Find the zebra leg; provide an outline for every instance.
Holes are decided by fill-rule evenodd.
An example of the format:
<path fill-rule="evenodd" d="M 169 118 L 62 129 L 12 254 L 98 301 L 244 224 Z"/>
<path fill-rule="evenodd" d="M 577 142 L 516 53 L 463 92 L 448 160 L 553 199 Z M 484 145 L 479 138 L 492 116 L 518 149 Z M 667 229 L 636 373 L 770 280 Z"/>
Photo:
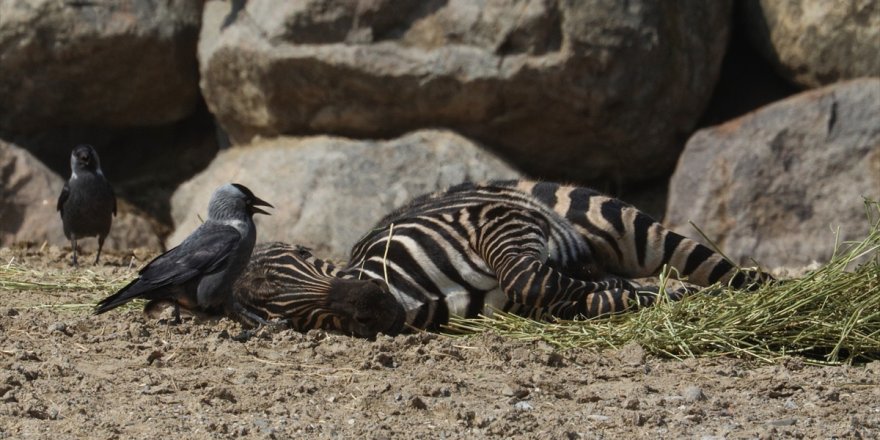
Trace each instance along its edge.
<path fill-rule="evenodd" d="M 581 318 L 598 318 L 635 310 L 654 305 L 658 298 L 659 289 L 650 287 L 634 289 L 618 288 L 588 293 L 584 298 L 577 300 L 556 302 L 545 307 L 531 307 L 509 302 L 504 306 L 504 311 L 535 320 L 543 320 L 554 319 L 571 320 Z M 679 299 L 674 295 L 670 294 L 670 299 Z"/>
<path fill-rule="evenodd" d="M 584 298 L 577 301 L 569 301 L 552 304 L 545 309 L 547 314 L 560 319 L 591 318 L 610 316 L 627 310 L 632 311 L 655 305 L 661 296 L 658 286 L 644 286 L 631 289 L 619 288 L 590 293 Z M 691 291 L 682 288 L 672 291 L 666 291 L 668 300 L 678 301 Z"/>
<path fill-rule="evenodd" d="M 579 204 L 585 211 L 566 214 L 568 218 L 591 246 L 597 260 L 611 273 L 630 278 L 639 278 L 659 275 L 665 265 L 675 269 L 677 275 L 686 278 L 687 282 L 704 287 L 715 283 L 728 284 L 735 288 L 753 289 L 758 285 L 773 280 L 772 276 L 759 270 L 738 268 L 719 253 L 697 242 L 665 228 L 658 222 L 636 208 L 619 200 L 583 189 L 576 189 L 572 196 L 579 194 Z"/>
<path fill-rule="evenodd" d="M 567 276 L 546 263 L 547 248 L 546 225 L 527 212 L 516 212 L 507 209 L 484 223 L 473 235 L 471 244 L 497 276 L 500 287 L 510 302 L 534 308 L 543 308 L 552 304 L 583 300 L 591 293 L 615 289 L 625 289 L 629 286 L 618 278 L 607 278 L 601 281 L 584 281 Z M 609 303 L 610 309 L 616 311 L 626 310 L 627 302 L 613 301 Z"/>

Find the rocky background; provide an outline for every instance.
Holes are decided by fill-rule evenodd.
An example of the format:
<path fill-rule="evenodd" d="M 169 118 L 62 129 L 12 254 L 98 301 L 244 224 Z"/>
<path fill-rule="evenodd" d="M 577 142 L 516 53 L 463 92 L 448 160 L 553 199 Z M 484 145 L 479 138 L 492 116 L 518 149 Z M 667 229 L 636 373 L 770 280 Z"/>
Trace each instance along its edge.
<path fill-rule="evenodd" d="M 287 3 L 270 0 L 122 0 L 116 1 L 2 0 L 0 12 L 0 247 L 25 242 L 66 247 L 54 203 L 69 172 L 69 152 L 79 142 L 96 145 L 106 174 L 123 202 L 107 245 L 110 250 L 159 249 L 176 244 L 204 217 L 210 192 L 222 181 L 239 181 L 276 206 L 273 216 L 257 220 L 261 239 L 303 243 L 330 257 L 344 258 L 349 246 L 385 213 L 415 195 L 461 181 L 524 176 L 586 184 L 628 200 L 687 235 L 699 237 L 689 223 L 694 222 L 735 261 L 769 266 L 798 265 L 829 259 L 838 229 L 842 240 L 861 238 L 868 228 L 862 201 L 880 199 L 880 7 L 876 1 L 831 2 L 822 0 L 675 1 L 453 0 L 305 0 Z"/>

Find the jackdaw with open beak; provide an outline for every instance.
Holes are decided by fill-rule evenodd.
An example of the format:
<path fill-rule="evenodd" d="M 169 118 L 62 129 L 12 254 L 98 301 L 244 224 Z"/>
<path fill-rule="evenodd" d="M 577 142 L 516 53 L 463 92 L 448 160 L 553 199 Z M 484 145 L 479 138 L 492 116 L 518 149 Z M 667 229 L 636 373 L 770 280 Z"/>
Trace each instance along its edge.
<path fill-rule="evenodd" d="M 97 304 L 95 314 L 103 313 L 137 298 L 150 300 L 144 310 L 149 313 L 166 305 L 173 306 L 174 323 L 180 323 L 180 308 L 197 315 L 215 317 L 225 315 L 240 321 L 254 318 L 254 314 L 235 300 L 232 294 L 232 285 L 247 266 L 256 241 L 256 228 L 252 218 L 254 214 L 268 214 L 257 206 L 273 206 L 258 198 L 245 186 L 233 183 L 221 186 L 213 194 L 209 203 L 207 220 L 201 225 L 178 246 L 157 257 L 140 270 L 139 277 L 117 292 Z"/>
<path fill-rule="evenodd" d="M 98 236 L 98 250 L 94 264 L 98 264 L 103 244 L 111 228 L 112 218 L 116 213 L 117 207 L 114 191 L 105 177 L 101 168 L 99 158 L 94 148 L 89 145 L 79 145 L 73 149 L 70 157 L 71 177 L 65 184 L 57 202 L 57 209 L 60 213 L 65 236 L 70 240 L 73 252 L 72 265 L 77 266 L 77 239 L 87 237 Z"/>

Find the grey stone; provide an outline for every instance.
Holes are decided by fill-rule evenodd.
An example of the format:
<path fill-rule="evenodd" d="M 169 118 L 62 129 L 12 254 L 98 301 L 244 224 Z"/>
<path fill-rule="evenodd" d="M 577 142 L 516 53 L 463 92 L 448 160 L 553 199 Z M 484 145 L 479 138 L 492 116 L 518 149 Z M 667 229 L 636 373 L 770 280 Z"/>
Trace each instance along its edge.
<path fill-rule="evenodd" d="M 409 401 L 409 406 L 416 409 L 421 410 L 427 410 L 428 408 L 427 404 L 418 396 L 413 396 Z"/>
<path fill-rule="evenodd" d="M 272 216 L 257 216 L 258 242 L 278 240 L 312 246 L 318 255 L 340 258 L 346 257 L 351 246 L 383 216 L 413 197 L 465 181 L 516 178 L 518 173 L 471 141 L 449 131 L 423 130 L 390 141 L 358 141 L 337 137 L 321 136 L 298 138 L 288 137 L 258 141 L 252 146 L 223 150 L 206 170 L 181 186 L 172 198 L 172 214 L 177 228 L 168 241 L 169 247 L 177 244 L 204 220 L 210 193 L 223 182 L 243 183 L 261 198 L 273 204 Z"/>
<path fill-rule="evenodd" d="M 693 403 L 707 399 L 701 387 L 695 386 L 687 386 L 682 393 L 682 397 L 688 402 Z"/>
<path fill-rule="evenodd" d="M 482 142 L 533 175 L 580 181 L 610 177 L 623 183 L 662 176 L 673 167 L 683 134 L 692 131 L 713 90 L 728 38 L 732 3 L 728 0 L 671 2 L 598 0 L 582 2 L 554 2 L 542 0 L 458 0 L 428 2 L 313 0 L 281 3 L 271 0 L 230 1 L 207 1 L 199 45 L 202 92 L 209 107 L 236 144 L 246 143 L 257 136 L 322 133 L 361 137 L 389 137 L 420 128 L 446 126 Z M 633 162 L 640 163 L 637 172 L 631 172 Z"/>
<path fill-rule="evenodd" d="M 60 217 L 56 209 L 57 199 L 61 193 L 64 183 L 61 177 L 51 171 L 25 150 L 13 145 L 0 141 L 0 192 L 0 243 L 7 246 L 16 242 L 28 241 L 39 242 L 47 241 L 51 244 L 65 245 L 69 243 L 63 233 Z"/>
<path fill-rule="evenodd" d="M 520 411 L 530 411 L 534 409 L 534 406 L 532 405 L 530 401 L 520 401 L 515 404 L 514 405 L 514 409 Z"/>
<path fill-rule="evenodd" d="M 735 262 L 749 264 L 754 260 L 767 267 L 796 266 L 829 259 L 835 246 L 835 230 L 839 227 L 841 241 L 864 239 L 869 228 L 864 205 L 865 198 L 880 201 L 880 79 L 859 79 L 796 95 L 724 124 L 699 131 L 689 140 L 671 180 L 665 223 L 671 228 L 701 241 L 700 235 L 687 223 L 693 222 Z"/>
<path fill-rule="evenodd" d="M 26 151 L 14 145 L 0 141 L 0 246 L 8 246 L 14 243 L 25 242 L 63 246 L 69 246 L 69 241 L 64 237 L 60 215 L 55 208 L 64 183 L 62 178 L 47 168 Z M 154 231 L 154 222 L 124 200 L 118 199 L 118 214 L 114 219 L 104 250 L 127 251 L 137 247 L 155 251 L 162 250 L 162 242 Z M 78 244 L 90 252 L 97 251 L 96 240 L 83 240 Z"/>
<path fill-rule="evenodd" d="M 754 45 L 789 81 L 802 87 L 814 88 L 844 80 L 868 76 L 880 76 L 880 55 L 877 50 L 880 39 L 880 3 L 874 0 L 862 0 L 850 2 L 837 2 L 822 0 L 748 0 L 743 2 L 743 13 L 747 31 Z"/>
<path fill-rule="evenodd" d="M 632 366 L 644 365 L 646 360 L 646 353 L 642 346 L 636 342 L 632 342 L 623 346 L 617 353 L 618 358 L 625 364 Z"/>
<path fill-rule="evenodd" d="M 198 101 L 198 74 L 195 53 L 200 22 L 201 3 L 193 0 L 148 1 L 128 0 L 108 2 L 66 2 L 54 0 L 0 1 L 0 95 L 0 129 L 23 132 L 75 125 L 135 126 L 157 125 L 180 120 L 192 112 Z"/>

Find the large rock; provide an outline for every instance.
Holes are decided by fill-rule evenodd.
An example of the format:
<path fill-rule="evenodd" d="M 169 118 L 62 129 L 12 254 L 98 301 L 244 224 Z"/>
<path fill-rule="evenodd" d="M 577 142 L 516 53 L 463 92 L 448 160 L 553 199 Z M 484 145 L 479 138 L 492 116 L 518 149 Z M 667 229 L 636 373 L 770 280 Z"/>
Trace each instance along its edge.
<path fill-rule="evenodd" d="M 163 124 L 181 119 L 192 112 L 198 100 L 198 72 L 195 54 L 201 15 L 201 2 L 192 0 L 61 1 L 57 0 L 0 0 L 0 125 L 0 130 L 27 132 L 68 125 L 139 126 Z"/>
<path fill-rule="evenodd" d="M 864 209 L 864 198 L 880 201 L 880 79 L 863 79 L 846 82 L 794 96 L 722 125 L 699 131 L 688 142 L 670 184 L 666 223 L 673 228 L 698 238 L 689 221 L 694 222 L 734 260 L 746 264 L 752 257 L 764 266 L 800 265 L 816 261 L 826 261 L 833 252 L 836 228 L 840 228 L 840 240 L 862 239 L 870 227 Z"/>
<path fill-rule="evenodd" d="M 71 150 L 76 144 L 87 143 L 93 145 L 99 153 L 103 170 L 118 194 L 162 223 L 163 230 L 160 235 L 164 236 L 171 232 L 170 198 L 178 186 L 208 166 L 218 151 L 218 143 L 216 127 L 212 117 L 202 105 L 195 113 L 180 121 L 166 125 L 145 127 L 65 127 L 36 133 L 5 136 L 0 132 L 0 138 L 27 150 L 48 167 L 60 175 L 68 177 L 70 170 L 69 160 Z"/>
<path fill-rule="evenodd" d="M 41 163 L 25 150 L 13 145 L 0 141 L 0 246 L 8 246 L 19 242 L 44 243 L 66 247 L 70 243 L 64 236 L 60 216 L 56 209 L 58 199 L 65 181 Z M 115 218 L 104 248 L 108 250 L 127 251 L 136 248 L 145 248 L 151 251 L 162 250 L 162 243 L 155 231 L 154 223 L 123 200 L 118 199 L 118 214 Z M 97 239 L 85 239 L 78 242 L 86 250 L 93 253 L 97 248 Z"/>
<path fill-rule="evenodd" d="M 609 176 L 620 182 L 648 179 L 670 171 L 683 141 L 701 114 L 715 83 L 728 36 L 731 1 L 612 1 L 561 2 L 542 0 L 457 0 L 428 2 L 315 0 L 291 2 L 252 0 L 245 2 L 207 1 L 205 9 L 199 52 L 202 91 L 211 110 L 236 143 L 246 143 L 258 135 L 329 133 L 360 137 L 388 137 L 422 127 L 448 126 L 483 142 L 534 175 L 582 182 Z"/>
<path fill-rule="evenodd" d="M 320 254 L 345 259 L 351 246 L 383 216 L 415 196 L 465 181 L 478 181 L 493 178 L 516 178 L 518 173 L 467 139 L 448 131 L 424 130 L 385 142 L 351 140 L 344 138 L 323 136 L 299 138 L 285 137 L 257 142 L 252 146 L 228 149 L 222 152 L 205 171 L 180 187 L 172 199 L 172 212 L 177 228 L 168 241 L 169 247 L 177 244 L 193 231 L 206 216 L 208 202 L 213 190 L 225 182 L 238 182 L 250 188 L 257 196 L 275 205 L 271 216 L 256 216 L 259 241 L 279 240 L 312 246 Z"/>
<path fill-rule="evenodd" d="M 875 0 L 862 0 L 850 2 L 819 0 L 748 0 L 743 2 L 744 18 L 752 41 L 768 60 L 772 62 L 783 76 L 801 87 L 813 88 L 843 80 L 867 76 L 880 76 L 880 3 Z"/>

